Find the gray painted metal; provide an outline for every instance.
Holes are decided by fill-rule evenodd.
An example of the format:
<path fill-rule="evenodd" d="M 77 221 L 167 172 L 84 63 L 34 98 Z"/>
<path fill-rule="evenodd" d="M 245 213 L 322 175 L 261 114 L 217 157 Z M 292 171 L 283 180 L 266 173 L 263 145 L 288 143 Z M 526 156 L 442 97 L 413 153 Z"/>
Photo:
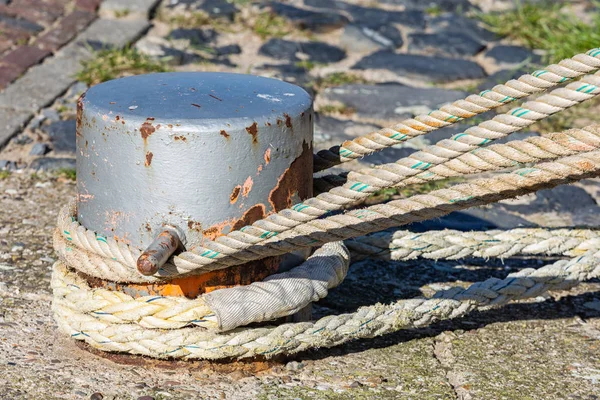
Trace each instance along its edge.
<path fill-rule="evenodd" d="M 278 80 L 248 75 L 221 73 L 189 73 L 185 72 L 141 75 L 114 80 L 92 87 L 79 101 L 77 135 L 77 165 L 78 221 L 88 228 L 140 248 L 146 248 L 167 225 L 177 227 L 187 248 L 192 248 L 211 238 L 259 218 L 275 209 L 281 209 L 312 195 L 312 157 L 313 115 L 311 98 L 302 88 Z"/>

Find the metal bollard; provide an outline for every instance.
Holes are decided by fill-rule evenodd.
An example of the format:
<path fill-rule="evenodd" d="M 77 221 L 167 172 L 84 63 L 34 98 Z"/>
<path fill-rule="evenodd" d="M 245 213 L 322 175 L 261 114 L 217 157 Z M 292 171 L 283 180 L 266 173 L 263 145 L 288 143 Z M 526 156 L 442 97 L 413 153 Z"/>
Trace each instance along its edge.
<path fill-rule="evenodd" d="M 311 98 L 303 89 L 278 80 L 239 74 L 186 72 L 141 75 L 114 80 L 92 87 L 79 99 L 77 125 L 77 219 L 87 228 L 125 243 L 145 250 L 138 262 L 139 272 L 153 275 L 172 254 L 184 248 L 188 250 L 230 232 L 312 196 L 312 157 L 313 115 Z M 92 285 L 119 289 L 135 296 L 150 295 L 176 295 L 193 297 L 213 289 L 254 282 L 280 270 L 285 260 L 279 256 L 194 277 L 178 278 L 164 284 L 144 285 L 126 285 L 89 279 Z"/>

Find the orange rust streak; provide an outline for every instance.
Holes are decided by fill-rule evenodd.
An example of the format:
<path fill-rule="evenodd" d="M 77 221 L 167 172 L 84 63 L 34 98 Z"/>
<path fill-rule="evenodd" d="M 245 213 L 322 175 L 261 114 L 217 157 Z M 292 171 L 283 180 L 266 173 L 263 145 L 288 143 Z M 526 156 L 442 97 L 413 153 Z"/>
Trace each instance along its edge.
<path fill-rule="evenodd" d="M 251 176 L 249 176 L 244 183 L 242 187 L 242 193 L 243 197 L 248 197 L 249 194 L 252 189 L 253 185 L 253 181 Z"/>
<path fill-rule="evenodd" d="M 271 158 L 271 148 L 267 148 L 267 149 L 264 154 L 264 159 L 267 166 L 270 162 Z"/>
<path fill-rule="evenodd" d="M 242 187 L 239 185 L 237 185 L 233 190 L 230 196 L 230 204 L 232 204 L 236 203 L 239 197 Z"/>
<path fill-rule="evenodd" d="M 198 276 L 193 276 L 182 278 L 177 278 L 164 283 L 150 284 L 146 285 L 138 284 L 120 284 L 95 278 L 87 277 L 88 283 L 93 287 L 103 287 L 110 290 L 114 290 L 124 292 L 134 297 L 153 296 L 168 296 L 194 298 L 201 294 L 206 293 L 222 288 L 231 287 L 239 285 L 247 285 L 253 282 L 259 281 L 277 272 L 280 260 L 280 257 L 271 257 L 263 260 L 251 262 L 246 264 L 232 267 L 222 270 L 209 272 Z"/>
<path fill-rule="evenodd" d="M 292 198 L 296 193 L 301 200 L 312 197 L 312 179 L 310 179 L 312 168 L 312 148 L 305 142 L 303 142 L 303 150 L 300 156 L 293 161 L 290 166 L 280 177 L 277 185 L 271 192 L 269 196 L 269 201 L 275 211 L 279 211 L 283 209 L 291 207 L 294 203 Z"/>

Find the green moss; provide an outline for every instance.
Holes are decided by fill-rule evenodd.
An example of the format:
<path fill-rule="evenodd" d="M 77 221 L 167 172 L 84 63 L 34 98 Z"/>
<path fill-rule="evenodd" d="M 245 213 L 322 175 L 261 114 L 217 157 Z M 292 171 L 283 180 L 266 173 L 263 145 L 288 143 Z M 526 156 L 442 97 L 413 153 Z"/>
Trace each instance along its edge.
<path fill-rule="evenodd" d="M 547 52 L 545 58 L 545 62 L 555 62 L 600 46 L 600 16 L 597 12 L 593 16 L 593 23 L 589 25 L 583 22 L 571 12 L 565 9 L 563 2 L 545 1 L 547 2 L 518 4 L 517 8 L 507 12 L 486 14 L 482 13 L 478 14 L 479 18 L 493 31 L 503 36 L 509 37 L 532 49 L 541 49 Z"/>
<path fill-rule="evenodd" d="M 6 170 L 0 170 L 0 180 L 8 179 L 10 177 L 11 173 L 10 171 Z"/>
<path fill-rule="evenodd" d="M 169 70 L 166 64 L 166 60 L 156 60 L 146 55 L 139 52 L 133 48 L 128 47 L 121 49 L 105 49 L 95 52 L 93 59 L 81 62 L 82 67 L 75 77 L 89 85 L 96 84 L 123 76 L 141 74 L 155 72 L 165 72 Z"/>

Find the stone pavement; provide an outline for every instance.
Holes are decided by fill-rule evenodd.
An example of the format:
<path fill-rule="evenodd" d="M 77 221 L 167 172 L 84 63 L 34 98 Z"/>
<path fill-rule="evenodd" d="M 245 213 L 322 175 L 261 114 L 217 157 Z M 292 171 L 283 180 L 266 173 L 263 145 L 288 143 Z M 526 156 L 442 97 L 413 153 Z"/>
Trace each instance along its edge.
<path fill-rule="evenodd" d="M 50 316 L 49 270 L 54 258 L 51 236 L 57 211 L 75 192 L 74 184 L 64 174 L 74 167 L 76 100 L 88 85 L 75 79 L 81 62 L 93 58 L 95 49 L 132 45 L 138 50 L 178 71 L 228 71 L 272 76 L 304 86 L 314 97 L 317 114 L 314 146 L 317 150 L 448 103 L 534 69 L 544 52 L 526 49 L 483 28 L 472 16 L 474 12 L 511 8 L 512 1 L 425 0 L 306 0 L 302 1 L 148 0 L 117 1 L 15 0 L 0 2 L 0 56 L 0 122 L 0 283 L 0 398 L 99 399 L 267 398 L 536 399 L 597 399 L 600 394 L 600 281 L 591 281 L 570 292 L 559 292 L 425 328 L 352 343 L 338 348 L 304 353 L 282 360 L 234 365 L 193 363 L 173 368 L 136 361 L 132 365 L 86 352 L 58 332 Z M 538 266 L 549 260 L 513 259 L 503 261 L 471 260 L 460 262 L 362 262 L 354 264 L 346 282 L 313 308 L 315 316 L 354 311 L 358 306 L 430 294 L 439 289 L 508 274 L 523 267 Z M 555 227 L 599 227 L 600 180 L 587 181 L 455 214 L 411 227 L 415 231 L 445 228 L 468 230 L 530 226 Z M 431 143 L 464 130 L 468 124 L 458 124 L 343 166 L 352 169 L 399 159 Z M 572 121 L 575 126 L 590 124 L 598 114 L 595 102 L 584 119 Z M 536 129 L 512 135 L 511 139 L 547 133 Z"/>

